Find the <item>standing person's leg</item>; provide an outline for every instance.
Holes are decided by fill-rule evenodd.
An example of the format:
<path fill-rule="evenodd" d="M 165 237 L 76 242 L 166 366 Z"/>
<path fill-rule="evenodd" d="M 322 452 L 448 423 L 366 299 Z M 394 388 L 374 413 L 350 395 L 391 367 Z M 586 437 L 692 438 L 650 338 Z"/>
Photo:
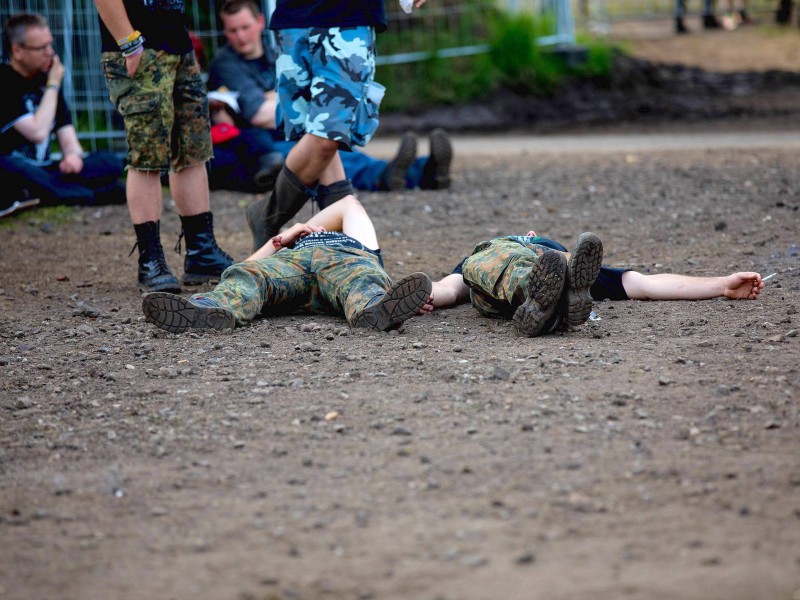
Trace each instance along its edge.
<path fill-rule="evenodd" d="M 178 58 L 148 49 L 143 52 L 139 67 L 132 78 L 128 74 L 125 61 L 120 52 L 105 52 L 101 58 L 110 98 L 124 119 L 128 150 L 127 161 L 129 168 L 126 184 L 128 206 L 136 236 L 139 253 L 138 266 L 139 291 L 181 291 L 178 282 L 167 266 L 160 238 L 160 219 L 162 211 L 162 196 L 160 174 L 169 168 L 170 150 L 170 134 L 173 122 L 173 85 Z"/>
<path fill-rule="evenodd" d="M 172 148 L 170 163 L 170 189 L 181 219 L 182 233 L 187 244 L 182 282 L 187 285 L 197 285 L 219 278 L 223 271 L 233 263 L 233 259 L 218 247 L 213 230 L 213 216 L 210 210 L 210 202 L 206 162 L 212 157 L 212 148 L 207 96 L 194 53 L 190 52 L 180 57 L 176 68 L 173 91 L 174 119 L 171 138 Z"/>

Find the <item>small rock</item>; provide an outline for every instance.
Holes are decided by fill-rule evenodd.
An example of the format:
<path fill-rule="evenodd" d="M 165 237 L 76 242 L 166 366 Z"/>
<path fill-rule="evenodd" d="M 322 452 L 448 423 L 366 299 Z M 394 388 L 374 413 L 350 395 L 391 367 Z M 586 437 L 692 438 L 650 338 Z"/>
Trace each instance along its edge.
<path fill-rule="evenodd" d="M 670 385 L 671 384 L 675 382 L 669 377 L 663 375 L 659 377 L 658 381 L 659 385 L 664 386 Z"/>
<path fill-rule="evenodd" d="M 535 558 L 534 554 L 530 552 L 527 552 L 522 554 L 515 559 L 515 563 L 519 565 L 527 565 L 531 564 L 535 562 Z"/>

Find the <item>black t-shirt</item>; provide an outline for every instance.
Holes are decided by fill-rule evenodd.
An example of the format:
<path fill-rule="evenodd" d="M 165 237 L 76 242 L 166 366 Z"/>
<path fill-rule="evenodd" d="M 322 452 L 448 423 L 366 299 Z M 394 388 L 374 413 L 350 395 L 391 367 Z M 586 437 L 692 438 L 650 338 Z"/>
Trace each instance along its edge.
<path fill-rule="evenodd" d="M 46 160 L 49 156 L 50 139 L 38 145 L 28 140 L 14 129 L 14 125 L 23 117 L 34 115 L 44 94 L 48 74 L 42 73 L 31 79 L 24 77 L 7 64 L 1 64 L 0 69 L 0 125 L 0 155 L 7 155 L 16 151 L 31 159 Z M 72 121 L 61 91 L 59 91 L 57 107 L 53 129 L 55 131 L 66 125 L 70 125 Z"/>
<path fill-rule="evenodd" d="M 270 29 L 277 30 L 282 29 L 318 27 L 322 28 L 364 26 L 373 26 L 378 33 L 385 31 L 387 26 L 387 20 L 384 0 L 365 0 L 346 2 L 334 0 L 277 0 L 276 8 L 270 20 Z"/>
<path fill-rule="evenodd" d="M 341 232 L 316 232 L 299 239 L 289 249 L 294 250 L 319 246 L 326 247 L 343 247 L 352 248 L 371 253 L 376 256 L 381 266 L 383 266 L 383 262 L 380 250 L 368 248 L 357 240 Z"/>
<path fill-rule="evenodd" d="M 628 269 L 601 266 L 600 271 L 597 278 L 590 288 L 590 294 L 595 301 L 610 300 L 628 300 L 629 298 L 622 284 L 622 276 Z M 568 251 L 563 245 L 556 241 L 547 238 L 527 236 L 507 236 L 522 244 L 538 244 L 556 250 L 564 252 Z M 452 274 L 463 274 L 463 265 L 466 257 L 453 269 Z"/>
<path fill-rule="evenodd" d="M 133 27 L 141 32 L 145 39 L 145 48 L 165 51 L 170 54 L 184 54 L 194 51 L 185 23 L 185 0 L 123 0 L 126 12 Z M 100 24 L 102 44 L 102 51 L 119 51 L 119 46 L 100 18 Z"/>

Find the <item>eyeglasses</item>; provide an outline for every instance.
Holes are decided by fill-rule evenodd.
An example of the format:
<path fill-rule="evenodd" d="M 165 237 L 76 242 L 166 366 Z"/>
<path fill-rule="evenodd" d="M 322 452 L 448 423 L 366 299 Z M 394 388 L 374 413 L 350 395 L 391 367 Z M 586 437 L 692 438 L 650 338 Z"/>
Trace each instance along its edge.
<path fill-rule="evenodd" d="M 48 50 L 54 50 L 53 42 L 39 46 L 28 46 L 24 44 L 18 44 L 24 49 L 34 52 L 43 52 Z"/>

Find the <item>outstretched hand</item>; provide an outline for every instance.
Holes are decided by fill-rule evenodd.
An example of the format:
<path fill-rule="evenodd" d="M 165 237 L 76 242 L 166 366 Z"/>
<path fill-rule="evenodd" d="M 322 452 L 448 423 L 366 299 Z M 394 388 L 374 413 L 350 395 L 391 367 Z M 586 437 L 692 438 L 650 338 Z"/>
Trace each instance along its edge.
<path fill-rule="evenodd" d="M 765 285 L 759 273 L 751 272 L 739 272 L 724 277 L 724 297 L 731 299 L 745 299 L 754 300 L 758 298 L 761 290 Z"/>

